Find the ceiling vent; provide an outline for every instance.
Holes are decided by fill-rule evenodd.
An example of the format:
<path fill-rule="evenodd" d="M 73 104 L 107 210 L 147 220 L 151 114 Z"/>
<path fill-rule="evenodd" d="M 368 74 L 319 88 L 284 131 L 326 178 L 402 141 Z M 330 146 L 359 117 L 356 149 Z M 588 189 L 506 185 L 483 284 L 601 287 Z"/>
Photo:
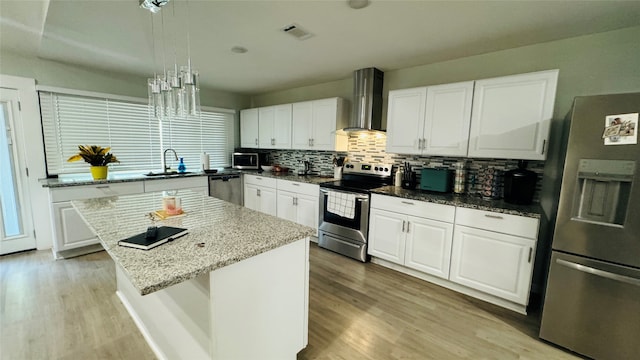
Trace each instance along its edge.
<path fill-rule="evenodd" d="M 305 40 L 310 38 L 314 36 L 314 35 L 303 29 L 298 25 L 296 24 L 291 24 L 286 26 L 281 29 L 284 33 L 288 34 L 299 40 Z"/>

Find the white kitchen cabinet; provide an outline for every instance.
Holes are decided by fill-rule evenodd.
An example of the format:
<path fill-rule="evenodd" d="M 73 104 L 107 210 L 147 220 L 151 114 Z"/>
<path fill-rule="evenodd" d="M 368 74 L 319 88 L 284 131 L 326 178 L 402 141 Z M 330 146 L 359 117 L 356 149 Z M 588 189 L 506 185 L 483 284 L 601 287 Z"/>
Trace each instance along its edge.
<path fill-rule="evenodd" d="M 369 243 L 369 254 L 431 275 L 447 279 L 449 274 L 449 265 L 451 254 L 451 248 L 455 207 L 447 205 L 435 204 L 373 194 L 372 199 L 372 208 L 370 212 Z"/>
<path fill-rule="evenodd" d="M 468 144 L 474 81 L 390 91 L 387 122 L 387 146 L 386 151 L 391 153 L 446 156 L 466 156 Z"/>
<path fill-rule="evenodd" d="M 241 147 L 246 148 L 258 148 L 259 144 L 259 118 L 257 107 L 252 109 L 245 109 L 240 111 L 240 129 Z"/>
<path fill-rule="evenodd" d="M 292 106 L 291 104 L 280 105 L 258 108 L 259 148 L 270 149 L 291 149 Z"/>
<path fill-rule="evenodd" d="M 150 192 L 167 191 L 188 189 L 189 190 L 201 192 L 201 193 L 206 189 L 208 194 L 208 176 L 189 176 L 185 177 L 181 177 L 166 179 L 144 180 L 144 192 Z"/>
<path fill-rule="evenodd" d="M 313 236 L 317 236 L 317 231 L 319 219 L 319 186 L 314 184 L 310 184 L 278 179 L 277 184 L 277 216 L 307 226 L 314 228 L 316 232 Z"/>
<path fill-rule="evenodd" d="M 277 210 L 276 179 L 244 174 L 244 206 L 253 210 L 259 211 L 271 215 L 276 214 Z"/>
<path fill-rule="evenodd" d="M 456 215 L 451 264 L 450 280 L 474 289 L 526 306 L 528 302 L 539 224 L 539 219 L 520 216 L 466 208 L 459 208 Z"/>
<path fill-rule="evenodd" d="M 99 240 L 73 207 L 71 203 L 72 200 L 82 200 L 95 201 L 98 203 L 108 202 L 110 197 L 115 197 L 120 195 L 137 194 L 144 192 L 143 181 L 138 182 L 128 182 L 113 184 L 88 185 L 82 186 L 72 186 L 56 188 L 50 188 L 49 192 L 50 198 L 50 207 L 54 237 L 53 246 L 53 251 L 56 258 L 64 257 L 66 252 L 70 250 L 77 251 L 72 255 L 79 255 L 83 252 L 77 249 L 92 245 L 98 244 Z"/>
<path fill-rule="evenodd" d="M 346 127 L 347 118 L 346 109 L 343 98 L 331 98 L 297 103 L 292 104 L 292 148 L 304 150 L 347 151 L 348 139 L 346 134 L 337 133 L 337 130 Z"/>
<path fill-rule="evenodd" d="M 544 160 L 546 156 L 550 124 L 554 108 L 558 70 L 545 71 L 523 74 L 480 80 L 476 81 L 473 102 L 468 157 Z"/>

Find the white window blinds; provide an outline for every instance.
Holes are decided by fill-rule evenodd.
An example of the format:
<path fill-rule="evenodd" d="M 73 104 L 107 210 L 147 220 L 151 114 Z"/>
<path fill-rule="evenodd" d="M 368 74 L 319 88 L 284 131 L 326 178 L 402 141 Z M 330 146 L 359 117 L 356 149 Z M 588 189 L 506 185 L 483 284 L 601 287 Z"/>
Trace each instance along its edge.
<path fill-rule="evenodd" d="M 120 163 L 111 164 L 112 171 L 159 171 L 162 167 L 162 151 L 170 147 L 176 151 L 179 157 L 183 157 L 188 171 L 200 171 L 200 155 L 204 152 L 210 155 L 212 168 L 230 166 L 233 147 L 234 112 L 223 110 L 217 111 L 204 108 L 200 117 L 174 118 L 160 124 L 158 120 L 149 116 L 147 104 L 142 102 L 125 101 L 117 99 L 91 97 L 40 91 L 40 97 L 43 129 L 48 175 L 87 172 L 87 164 L 80 162 L 69 163 L 65 160 L 77 152 L 77 145 L 98 145 L 111 148 L 111 152 L 119 159 Z M 168 165 L 177 170 L 177 162 L 169 161 L 173 157 L 168 155 Z"/>

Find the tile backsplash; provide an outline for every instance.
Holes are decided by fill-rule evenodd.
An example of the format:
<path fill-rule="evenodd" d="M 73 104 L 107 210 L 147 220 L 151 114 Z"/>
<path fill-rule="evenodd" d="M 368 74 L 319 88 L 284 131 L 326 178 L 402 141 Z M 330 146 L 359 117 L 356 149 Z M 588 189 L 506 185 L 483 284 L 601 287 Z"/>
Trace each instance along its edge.
<path fill-rule="evenodd" d="M 386 136 L 382 133 L 369 133 L 365 134 L 350 134 L 349 139 L 348 152 L 293 150 L 257 150 L 257 152 L 267 155 L 271 164 L 278 164 L 291 168 L 294 172 L 300 160 L 308 160 L 311 164 L 311 172 L 323 175 L 333 175 L 333 156 L 346 156 L 351 162 L 380 163 L 391 164 L 396 168 L 408 161 L 417 174 L 419 183 L 420 173 L 422 168 L 444 167 L 453 170 L 455 163 L 462 161 L 466 162 L 466 178 L 465 193 L 476 195 L 480 196 L 480 184 L 478 180 L 479 170 L 483 168 L 493 168 L 497 170 L 505 171 L 516 169 L 518 164 L 518 159 L 482 159 L 455 157 L 427 156 L 395 154 L 385 152 Z M 533 202 L 539 202 L 540 198 L 541 180 L 544 168 L 544 161 L 538 161 L 528 160 L 527 169 L 535 172 L 538 176 Z M 498 191 L 502 192 L 502 183 Z M 237 149 L 241 151 L 250 149 Z"/>

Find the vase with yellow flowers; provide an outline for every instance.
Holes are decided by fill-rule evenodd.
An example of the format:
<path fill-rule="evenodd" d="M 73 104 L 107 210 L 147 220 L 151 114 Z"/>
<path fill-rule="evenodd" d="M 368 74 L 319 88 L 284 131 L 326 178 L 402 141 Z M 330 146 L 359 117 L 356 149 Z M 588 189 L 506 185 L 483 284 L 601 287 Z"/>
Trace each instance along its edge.
<path fill-rule="evenodd" d="M 104 148 L 100 146 L 92 145 L 78 145 L 79 152 L 68 159 L 68 162 L 83 160 L 91 165 L 91 173 L 94 180 L 102 180 L 107 178 L 108 170 L 107 164 L 120 161 L 110 152 L 109 153 L 110 147 Z"/>

